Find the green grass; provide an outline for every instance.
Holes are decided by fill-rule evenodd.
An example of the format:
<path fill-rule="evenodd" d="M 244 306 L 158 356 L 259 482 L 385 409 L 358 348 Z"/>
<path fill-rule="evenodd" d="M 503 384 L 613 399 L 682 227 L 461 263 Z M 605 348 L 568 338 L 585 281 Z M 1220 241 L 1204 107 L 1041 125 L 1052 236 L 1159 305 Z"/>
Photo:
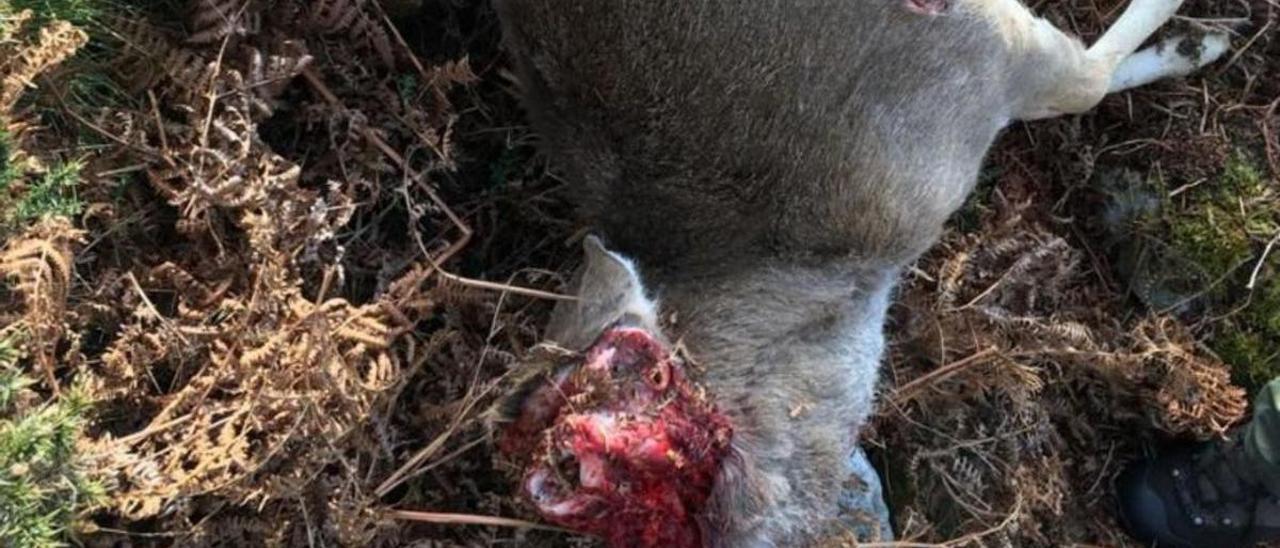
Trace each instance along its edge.
<path fill-rule="evenodd" d="M 132 19 L 146 12 L 171 15 L 184 13 L 187 3 L 179 0 L 0 0 L 0 15 L 28 10 L 32 11 L 36 23 L 41 24 L 49 21 L 58 20 L 66 21 L 81 27 L 92 34 L 96 31 L 95 26 L 109 24 L 108 19 Z"/>
<path fill-rule="evenodd" d="M 125 21 L 137 20 L 144 17 L 143 11 L 159 1 L 88 0 L 0 0 L 0 17 L 25 10 L 32 10 L 34 22 L 27 25 L 26 30 L 33 31 L 51 21 L 58 20 L 70 22 L 89 34 L 89 42 L 83 47 L 56 72 L 45 76 L 57 80 L 46 84 L 45 88 L 58 90 L 56 95 L 52 93 L 36 93 L 23 99 L 39 112 L 45 125 L 64 134 L 66 128 L 81 125 L 65 115 L 63 104 L 81 112 L 93 112 L 105 107 L 137 106 L 139 99 L 131 95 L 110 75 L 112 63 L 117 62 L 121 54 L 116 33 L 113 29 Z M 83 144 L 102 144 L 101 135 L 79 128 Z"/>
<path fill-rule="evenodd" d="M 103 499 L 105 492 L 100 483 L 89 478 L 76 450 L 76 442 L 82 434 L 82 426 L 89 403 L 83 392 L 73 389 L 46 403 L 35 405 L 28 403 L 36 396 L 30 390 L 33 384 L 17 365 L 21 362 L 21 354 L 13 338 L 0 339 L 0 545 L 15 548 L 38 548 L 67 545 L 78 517 Z"/>
<path fill-rule="evenodd" d="M 84 206 L 77 194 L 82 164 L 76 161 L 59 164 L 41 175 L 22 177 L 8 162 L 7 157 L 1 161 L 8 167 L 0 171 L 0 234 L 11 233 L 39 219 L 51 216 L 76 217 Z"/>
<path fill-rule="evenodd" d="M 13 13 L 29 10 L 33 13 L 35 21 L 39 24 L 54 20 L 60 20 L 83 26 L 97 21 L 101 19 L 106 10 L 117 7 L 117 3 L 100 0 L 0 0 L 0 15 L 7 13 Z"/>
<path fill-rule="evenodd" d="M 0 127 L 0 189 L 8 188 L 20 175 L 18 168 L 11 162 L 12 154 L 13 144 L 9 135 Z"/>
<path fill-rule="evenodd" d="M 1242 155 L 1236 155 L 1228 162 L 1217 182 L 1195 190 L 1186 206 L 1168 218 L 1170 246 L 1203 268 L 1212 280 L 1223 280 L 1218 286 L 1209 290 L 1207 295 L 1212 313 L 1224 316 L 1207 342 L 1232 368 L 1237 382 L 1251 389 L 1258 388 L 1280 375 L 1280 253 L 1273 252 L 1263 264 L 1259 265 L 1265 245 L 1280 232 L 1280 196 L 1255 162 Z M 1255 287 L 1250 291 L 1247 287 L 1256 267 L 1258 271 Z"/>

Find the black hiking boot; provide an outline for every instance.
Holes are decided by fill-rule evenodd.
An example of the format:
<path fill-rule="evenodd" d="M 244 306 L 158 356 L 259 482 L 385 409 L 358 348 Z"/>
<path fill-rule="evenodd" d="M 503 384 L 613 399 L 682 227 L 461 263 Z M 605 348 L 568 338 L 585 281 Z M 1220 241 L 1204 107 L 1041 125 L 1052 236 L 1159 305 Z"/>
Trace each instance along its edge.
<path fill-rule="evenodd" d="M 1248 462 L 1240 434 L 1231 439 L 1163 452 L 1153 460 L 1135 463 L 1119 477 L 1117 484 L 1122 523 L 1135 538 L 1160 547 L 1201 548 L 1251 547 L 1259 543 L 1280 541 L 1280 494 L 1268 492 Z"/>

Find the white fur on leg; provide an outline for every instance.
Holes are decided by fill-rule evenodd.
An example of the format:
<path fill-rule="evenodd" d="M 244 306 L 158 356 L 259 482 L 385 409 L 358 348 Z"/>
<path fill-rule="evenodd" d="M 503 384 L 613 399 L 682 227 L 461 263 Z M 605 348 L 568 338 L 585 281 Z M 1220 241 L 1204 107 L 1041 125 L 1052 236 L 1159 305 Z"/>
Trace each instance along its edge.
<path fill-rule="evenodd" d="M 1108 93 L 1114 93 L 1149 84 L 1161 79 L 1185 76 L 1221 58 L 1229 50 L 1229 38 L 1224 34 L 1208 34 L 1198 39 L 1186 36 L 1172 38 L 1128 56 L 1115 71 L 1112 77 Z"/>
<path fill-rule="evenodd" d="M 1184 0 L 1133 0 L 1121 16 L 1088 51 L 1095 59 L 1112 60 L 1116 63 L 1134 53 L 1142 44 L 1174 15 Z"/>

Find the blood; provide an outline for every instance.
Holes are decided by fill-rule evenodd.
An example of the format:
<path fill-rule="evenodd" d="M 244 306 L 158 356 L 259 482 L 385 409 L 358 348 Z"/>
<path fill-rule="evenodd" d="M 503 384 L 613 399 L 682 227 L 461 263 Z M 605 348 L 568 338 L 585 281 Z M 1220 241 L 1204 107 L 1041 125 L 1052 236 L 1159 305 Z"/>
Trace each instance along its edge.
<path fill-rule="evenodd" d="M 525 413 L 504 431 L 498 447 L 511 458 L 526 461 L 521 491 L 546 520 L 561 526 L 604 538 L 610 547 L 701 547 L 703 537 L 696 518 L 704 508 L 732 436 L 730 421 L 709 401 L 704 391 L 686 377 L 683 364 L 662 344 L 642 329 L 614 328 L 607 331 L 587 352 L 581 367 L 564 373 L 536 391 L 524 406 Z"/>

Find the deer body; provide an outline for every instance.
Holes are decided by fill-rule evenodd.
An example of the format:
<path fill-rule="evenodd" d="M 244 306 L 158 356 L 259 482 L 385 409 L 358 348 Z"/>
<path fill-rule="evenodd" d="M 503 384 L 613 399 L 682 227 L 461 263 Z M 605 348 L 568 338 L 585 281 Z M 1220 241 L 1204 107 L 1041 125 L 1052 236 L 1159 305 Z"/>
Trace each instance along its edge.
<path fill-rule="evenodd" d="M 703 369 L 702 378 L 735 426 L 733 446 L 704 517 L 707 541 L 718 546 L 794 545 L 811 539 L 830 525 L 847 458 L 856 443 L 858 429 L 871 413 L 884 338 L 883 325 L 893 286 L 901 270 L 936 241 L 946 220 L 965 201 L 996 135 L 1011 121 L 1087 110 L 1110 91 L 1189 71 L 1225 50 L 1222 37 L 1206 37 L 1196 60 L 1162 50 L 1146 51 L 1146 61 L 1125 61 L 1178 8 L 1179 0 L 1136 0 L 1114 29 L 1090 50 L 1029 12 L 1014 0 L 745 0 L 495 0 L 534 126 L 557 168 L 568 178 L 581 211 L 605 242 L 590 241 L 576 287 L 581 300 L 557 309 L 548 336 L 569 346 L 584 347 L 601 329 L 623 317 L 685 344 Z"/>

